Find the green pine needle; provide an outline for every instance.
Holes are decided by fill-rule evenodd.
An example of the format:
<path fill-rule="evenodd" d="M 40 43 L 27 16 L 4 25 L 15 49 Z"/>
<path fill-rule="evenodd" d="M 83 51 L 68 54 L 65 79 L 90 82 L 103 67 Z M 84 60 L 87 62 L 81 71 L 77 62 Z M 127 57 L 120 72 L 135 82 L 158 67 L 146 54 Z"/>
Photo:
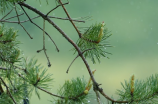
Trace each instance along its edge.
<path fill-rule="evenodd" d="M 58 95 L 65 97 L 65 99 L 58 99 L 55 104 L 82 104 L 80 103 L 88 104 L 87 98 L 91 97 L 90 96 L 89 92 L 88 94 L 83 94 L 84 91 L 86 87 L 87 83 L 84 79 L 85 78 L 81 78 L 77 77 L 76 79 L 72 79 L 70 82 L 69 80 L 65 81 L 64 85 L 58 90 Z M 69 97 L 72 98 L 76 98 L 74 99 L 69 99 Z M 82 94 L 81 96 L 77 97 L 78 95 Z"/>
<path fill-rule="evenodd" d="M 82 51 L 84 51 L 88 49 L 92 49 L 90 50 L 85 52 L 84 54 L 85 58 L 90 58 L 93 63 L 96 63 L 96 58 L 100 64 L 100 58 L 105 57 L 109 58 L 107 56 L 107 54 L 112 54 L 107 52 L 106 53 L 106 48 L 108 47 L 112 47 L 112 46 L 108 44 L 109 43 L 105 41 L 113 34 L 109 34 L 109 31 L 105 27 L 104 23 L 97 23 L 91 26 L 84 32 L 82 36 L 77 42 L 77 44 L 81 50 Z"/>
<path fill-rule="evenodd" d="M 148 80 L 138 81 L 140 80 L 135 80 L 134 83 L 133 99 L 133 100 L 132 104 L 138 103 L 141 104 L 156 104 L 157 100 L 156 99 L 158 98 L 157 94 L 158 90 L 158 74 L 154 74 L 156 75 L 153 75 L 148 78 L 146 79 Z M 130 103 L 131 99 L 131 80 L 129 81 L 125 81 L 125 84 L 121 83 L 123 89 L 121 90 L 117 90 L 116 94 L 120 95 L 119 96 L 118 102 L 119 101 L 129 101 Z"/>

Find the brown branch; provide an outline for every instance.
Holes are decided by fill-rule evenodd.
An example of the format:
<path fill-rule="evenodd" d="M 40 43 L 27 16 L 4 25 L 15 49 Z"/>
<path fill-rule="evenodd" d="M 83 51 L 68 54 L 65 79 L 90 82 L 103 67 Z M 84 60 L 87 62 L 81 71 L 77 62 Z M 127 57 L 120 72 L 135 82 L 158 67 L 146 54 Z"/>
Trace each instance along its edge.
<path fill-rule="evenodd" d="M 62 0 L 59 0 L 59 2 L 62 6 L 62 7 L 64 10 L 69 19 L 69 20 L 72 24 L 77 32 L 80 38 L 81 38 L 81 34 L 82 35 L 77 28 L 73 22 L 71 18 L 66 9 L 61 1 Z"/>
<path fill-rule="evenodd" d="M 8 93 L 9 93 L 10 98 L 12 99 L 15 104 L 17 104 L 15 100 L 11 94 L 8 87 L 2 78 L 0 76 L 0 78 L 2 82 L 6 88 Z"/>
<path fill-rule="evenodd" d="M 36 86 L 37 88 L 45 92 L 50 95 L 63 99 L 65 99 L 65 97 L 54 94 L 38 86 Z M 68 97 L 68 99 L 75 100 L 79 97 L 85 94 L 84 93 L 83 91 L 82 93 L 74 97 Z"/>
<path fill-rule="evenodd" d="M 95 86 L 98 85 L 94 78 L 91 70 L 87 62 L 82 54 L 81 50 L 79 48 L 66 34 L 52 21 L 47 17 L 45 16 L 47 15 L 45 15 L 33 7 L 32 7 L 27 4 L 23 2 L 20 2 L 19 4 L 33 11 L 39 15 L 44 19 L 49 22 L 53 27 L 54 25 L 54 29 L 55 27 L 63 36 L 64 37 L 65 37 L 67 41 L 68 41 L 74 46 L 77 51 L 79 55 L 82 59 L 86 66 L 91 78 L 92 78 L 92 80 Z"/>
<path fill-rule="evenodd" d="M 102 88 L 98 88 L 98 91 L 107 99 L 114 103 L 130 103 L 127 101 L 117 101 L 112 99 L 104 93 Z"/>
<path fill-rule="evenodd" d="M 58 97 L 63 99 L 66 98 L 52 93 L 40 87 L 36 86 L 37 88 L 47 93 L 56 97 Z"/>
<path fill-rule="evenodd" d="M 97 82 L 96 82 L 94 78 L 91 70 L 89 65 L 86 60 L 82 54 L 82 53 L 78 46 L 64 33 L 57 25 L 44 14 L 33 7 L 32 7 L 27 4 L 23 2 L 20 2 L 19 5 L 21 5 L 27 8 L 41 16 L 41 17 L 47 21 L 55 28 L 64 36 L 62 37 L 65 37 L 68 42 L 72 44 L 77 51 L 79 55 L 82 59 L 86 67 L 93 82 L 93 87 L 101 93 L 104 97 L 113 102 L 120 103 L 128 103 L 128 101 L 116 101 L 112 99 L 109 97 L 104 93 L 102 88 L 99 88 L 99 86 Z"/>

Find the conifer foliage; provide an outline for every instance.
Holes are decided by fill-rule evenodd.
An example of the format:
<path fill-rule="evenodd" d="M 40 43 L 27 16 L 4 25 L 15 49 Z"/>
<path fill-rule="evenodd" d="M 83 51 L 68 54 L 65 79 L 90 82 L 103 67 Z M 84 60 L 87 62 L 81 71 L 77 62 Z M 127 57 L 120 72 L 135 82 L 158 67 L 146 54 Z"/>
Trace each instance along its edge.
<path fill-rule="evenodd" d="M 0 15 L 2 15 L 2 18 L 0 18 L 0 104 L 29 104 L 32 93 L 34 92 L 40 100 L 41 99 L 39 91 L 43 91 L 51 96 L 56 97 L 55 99 L 50 99 L 51 104 L 89 104 L 89 100 L 96 98 L 98 104 L 102 104 L 103 103 L 100 98 L 100 94 L 107 100 L 108 104 L 128 104 L 153 103 L 157 103 L 156 99 L 158 94 L 158 75 L 153 75 L 146 80 L 142 81 L 136 80 L 134 74 L 129 81 L 125 81 L 125 84 L 121 83 L 123 90 L 117 90 L 117 94 L 119 95 L 119 99 L 115 100 L 107 95 L 104 89 L 100 87 L 100 84 L 95 80 L 94 75 L 95 70 L 91 70 L 88 63 L 86 59 L 90 58 L 93 63 L 96 63 L 96 58 L 100 62 L 101 57 L 108 57 L 107 55 L 112 53 L 107 52 L 107 47 L 112 47 L 107 40 L 111 35 L 106 27 L 104 22 L 100 23 L 96 22 L 81 32 L 74 22 L 78 22 L 85 23 L 85 20 L 78 20 L 71 18 L 65 6 L 69 4 L 69 1 L 65 0 L 53 0 L 56 6 L 45 13 L 43 13 L 36 8 L 27 4 L 27 0 L 0 0 Z M 43 51 L 48 63 L 48 67 L 51 67 L 51 60 L 49 60 L 49 56 L 47 53 L 45 42 L 45 35 L 51 40 L 55 47 L 58 53 L 59 49 L 58 47 L 50 35 L 45 28 L 45 22 L 47 22 L 61 34 L 74 48 L 72 49 L 77 55 L 72 62 L 68 68 L 67 74 L 73 62 L 79 57 L 81 58 L 85 65 L 90 77 L 89 81 L 83 77 L 77 77 L 70 80 L 66 80 L 64 84 L 57 90 L 57 94 L 55 94 L 50 90 L 54 80 L 53 75 L 49 73 L 47 73 L 48 69 L 45 69 L 42 65 L 38 63 L 37 59 L 25 57 L 22 56 L 22 52 L 19 48 L 20 40 L 17 40 L 18 35 L 18 31 L 12 28 L 8 28 L 4 23 L 12 23 L 19 24 L 26 33 L 30 39 L 34 39 L 29 32 L 22 24 L 28 21 L 40 30 L 43 37 L 43 48 L 37 51 L 37 53 Z M 53 22 L 52 18 L 69 21 L 77 33 L 79 38 L 77 42 L 73 41 L 57 24 Z M 68 18 L 54 17 L 50 16 L 50 13 L 54 11 L 59 8 L 62 8 Z M 41 27 L 32 20 L 41 17 L 43 21 L 43 27 Z M 33 12 L 39 16 L 31 18 L 29 14 L 25 9 Z M 20 16 L 25 14 L 28 19 L 24 21 L 21 20 Z M 18 13 L 18 9 L 21 9 L 23 13 L 21 14 Z M 15 18 L 19 21 L 12 21 L 11 18 Z M 7 16 L 12 13 L 16 15 L 8 17 Z M 48 0 L 46 0 L 47 5 L 51 5 Z M 95 94 L 92 94 L 91 90 L 93 90 Z M 40 4 L 42 2 L 39 0 Z"/>

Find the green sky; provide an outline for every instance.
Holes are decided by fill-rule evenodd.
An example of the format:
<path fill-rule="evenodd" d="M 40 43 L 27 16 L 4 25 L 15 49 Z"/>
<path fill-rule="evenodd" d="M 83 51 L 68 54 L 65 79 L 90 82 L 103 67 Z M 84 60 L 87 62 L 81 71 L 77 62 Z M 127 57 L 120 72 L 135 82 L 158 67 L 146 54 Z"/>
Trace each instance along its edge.
<path fill-rule="evenodd" d="M 144 80 L 151 75 L 157 73 L 158 63 L 158 24 L 158 0 L 69 0 L 70 4 L 65 6 L 69 13 L 72 18 L 85 17 L 90 16 L 92 17 L 85 22 L 87 23 L 76 23 L 77 26 L 82 27 L 90 26 L 91 24 L 104 21 L 109 31 L 113 34 L 108 40 L 111 45 L 115 47 L 111 48 L 107 48 L 106 51 L 112 53 L 112 55 L 108 55 L 110 59 L 104 58 L 101 59 L 101 63 L 94 64 L 88 59 L 87 59 L 92 70 L 96 69 L 95 77 L 98 82 L 102 84 L 101 86 L 104 90 L 107 95 L 117 97 L 115 93 L 117 89 L 121 89 L 121 85 L 120 82 L 124 82 L 125 78 L 127 80 L 134 74 L 136 79 Z M 73 55 L 73 52 L 69 51 L 73 47 L 55 28 L 48 24 L 46 26 L 46 30 L 51 36 L 58 46 L 60 50 L 59 54 L 55 49 L 53 43 L 46 36 L 46 46 L 49 57 L 52 64 L 51 68 L 49 68 L 49 72 L 53 74 L 54 81 L 52 88 L 52 92 L 56 94 L 56 90 L 65 80 L 73 78 L 85 76 L 86 80 L 90 78 L 87 70 L 84 64 L 80 58 L 76 60 L 70 69 L 69 75 L 65 73 L 69 65 L 76 55 Z M 39 62 L 47 68 L 47 61 L 45 56 L 43 52 L 39 53 L 36 53 L 37 50 L 42 48 L 42 31 L 29 22 L 23 24 L 28 31 L 33 37 L 33 40 L 29 39 L 28 35 L 25 32 L 19 25 L 11 24 L 7 24 L 8 27 L 13 27 L 19 30 L 19 39 L 23 44 L 20 45 L 20 47 L 23 51 L 25 56 L 33 57 L 34 55 L 39 61 Z M 78 35 L 69 21 L 60 20 L 52 19 L 68 36 L 76 42 Z M 45 13 L 54 7 L 55 7 L 55 0 L 48 0 L 50 5 L 46 5 L 45 1 L 43 0 L 41 5 L 37 0 L 27 0 L 26 4 L 27 3 L 41 11 Z M 41 100 L 38 100 L 37 96 L 33 95 L 31 99 L 31 104 L 36 104 L 34 103 L 43 104 L 53 104 L 47 101 L 53 99 L 51 96 L 41 92 Z M 51 13 L 50 16 L 54 16 L 66 18 L 66 16 L 62 8 L 58 8 L 58 9 Z M 33 20 L 42 27 L 43 20 L 40 17 L 39 19 Z M 28 11 L 30 17 L 38 16 L 32 12 Z M 27 19 L 26 16 L 23 16 L 19 19 L 23 20 Z M 106 101 L 103 97 L 101 101 Z M 15 16 L 15 12 L 11 14 Z M 20 10 L 19 13 L 23 13 Z M 95 101 L 93 98 L 91 101 Z"/>

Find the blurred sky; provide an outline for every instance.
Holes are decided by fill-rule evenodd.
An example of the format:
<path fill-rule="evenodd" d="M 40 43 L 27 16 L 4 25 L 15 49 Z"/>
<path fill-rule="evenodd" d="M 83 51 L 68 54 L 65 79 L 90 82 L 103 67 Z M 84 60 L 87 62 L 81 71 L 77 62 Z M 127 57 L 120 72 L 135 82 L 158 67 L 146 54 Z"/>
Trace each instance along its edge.
<path fill-rule="evenodd" d="M 65 6 L 69 13 L 72 18 L 92 16 L 91 18 L 86 21 L 86 23 L 76 23 L 77 26 L 81 27 L 85 27 L 95 23 L 104 21 L 109 31 L 113 34 L 108 40 L 113 47 L 111 48 L 106 48 L 107 52 L 113 53 L 107 56 L 111 59 L 103 58 L 101 59 L 101 63 L 93 64 L 88 58 L 87 60 L 92 70 L 96 69 L 95 77 L 97 82 L 102 84 L 101 86 L 104 90 L 104 92 L 109 96 L 113 96 L 116 100 L 117 96 L 115 93 L 117 89 L 121 89 L 121 85 L 120 82 L 124 82 L 124 80 L 129 80 L 134 73 L 136 79 L 144 80 L 153 74 L 157 73 L 158 63 L 158 24 L 158 0 L 69 0 L 70 4 Z M 49 73 L 52 73 L 54 80 L 52 88 L 52 93 L 57 93 L 56 90 L 60 87 L 58 86 L 63 84 L 65 80 L 84 76 L 87 81 L 89 79 L 89 75 L 87 70 L 84 64 L 79 57 L 70 68 L 69 74 L 65 74 L 67 69 L 72 60 L 76 57 L 70 49 L 74 48 L 68 42 L 54 27 L 47 23 L 46 26 L 46 30 L 51 36 L 58 46 L 60 50 L 59 54 L 50 40 L 46 35 L 46 48 L 52 65 L 49 69 Z M 33 37 L 32 41 L 25 32 L 19 25 L 15 24 L 7 24 L 8 27 L 13 27 L 19 30 L 19 35 L 18 39 L 23 43 L 19 46 L 23 52 L 25 57 L 31 57 L 35 56 L 43 66 L 47 68 L 47 61 L 45 56 L 43 52 L 39 53 L 36 53 L 37 50 L 42 49 L 43 45 L 42 40 L 42 31 L 29 22 L 23 24 L 23 25 Z M 73 27 L 69 21 L 60 20 L 52 19 L 68 36 L 76 42 L 78 35 Z M 40 0 L 42 1 L 41 5 L 37 0 L 28 0 L 25 2 L 32 6 L 45 13 L 55 7 L 55 0 L 48 0 L 49 4 L 48 6 L 44 0 Z M 41 100 L 38 100 L 37 96 L 33 92 L 33 96 L 31 98 L 31 104 L 36 104 L 34 103 L 43 104 L 52 104 L 47 100 L 54 100 L 51 96 L 40 91 L 41 95 Z M 54 16 L 66 18 L 66 16 L 62 8 L 58 8 L 49 15 Z M 42 27 L 43 20 L 40 18 L 32 20 Z M 26 9 L 30 17 L 38 16 L 36 14 Z M 26 16 L 21 16 L 20 20 L 27 20 Z M 91 102 L 95 103 L 95 99 L 91 99 Z M 14 11 L 10 16 L 15 15 Z M 19 10 L 19 13 L 22 13 L 22 10 Z M 100 100 L 105 101 L 105 99 L 103 98 Z"/>

